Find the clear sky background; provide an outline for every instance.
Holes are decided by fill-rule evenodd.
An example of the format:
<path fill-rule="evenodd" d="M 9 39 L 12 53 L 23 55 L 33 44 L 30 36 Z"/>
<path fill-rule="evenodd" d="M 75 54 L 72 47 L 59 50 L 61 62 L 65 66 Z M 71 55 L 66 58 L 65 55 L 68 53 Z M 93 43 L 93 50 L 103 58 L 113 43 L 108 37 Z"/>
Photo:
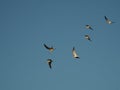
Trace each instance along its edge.
<path fill-rule="evenodd" d="M 0 0 L 0 90 L 120 90 L 120 0 Z M 75 47 L 77 52 L 80 57 L 80 60 L 72 58 L 72 50 L 73 46 Z M 43 45 L 45 42 L 48 46 L 52 46 L 56 48 L 54 52 L 52 53 L 45 49 Z M 110 19 L 116 23 L 109 25 L 105 22 L 104 16 L 106 16 Z M 53 61 L 52 65 L 52 69 L 49 68 L 46 61 L 50 57 Z M 84 38 L 84 34 L 89 34 L 93 42 L 90 42 Z M 90 24 L 94 30 L 94 31 L 87 30 L 85 27 L 86 24 Z"/>

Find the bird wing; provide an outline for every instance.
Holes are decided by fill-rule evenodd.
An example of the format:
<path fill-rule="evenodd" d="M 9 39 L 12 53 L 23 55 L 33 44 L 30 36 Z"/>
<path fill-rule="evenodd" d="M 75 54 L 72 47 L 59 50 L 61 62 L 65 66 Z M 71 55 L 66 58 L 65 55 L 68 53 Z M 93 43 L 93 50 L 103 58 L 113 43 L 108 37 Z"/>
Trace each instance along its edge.
<path fill-rule="evenodd" d="M 51 67 L 52 69 L 51 63 L 50 61 L 48 64 L 51 70 Z"/>
<path fill-rule="evenodd" d="M 93 30 L 93 29 L 90 25 L 90 29 Z"/>
<path fill-rule="evenodd" d="M 45 43 L 44 46 L 46 49 L 50 49 L 50 47 L 48 47 Z"/>
<path fill-rule="evenodd" d="M 107 22 L 109 20 L 105 15 L 104 17 Z"/>

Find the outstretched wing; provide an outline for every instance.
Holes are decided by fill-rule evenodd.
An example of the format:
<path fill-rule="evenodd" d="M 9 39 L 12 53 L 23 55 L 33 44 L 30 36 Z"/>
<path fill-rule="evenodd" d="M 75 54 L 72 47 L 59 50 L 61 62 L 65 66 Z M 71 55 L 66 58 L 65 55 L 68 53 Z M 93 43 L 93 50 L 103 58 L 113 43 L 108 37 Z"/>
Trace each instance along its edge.
<path fill-rule="evenodd" d="M 44 46 L 46 49 L 50 49 L 50 47 L 48 47 L 45 43 Z"/>
<path fill-rule="evenodd" d="M 51 70 L 51 67 L 52 69 L 51 63 L 50 61 L 48 64 Z"/>
<path fill-rule="evenodd" d="M 93 29 L 90 25 L 90 29 L 93 30 Z"/>
<path fill-rule="evenodd" d="M 104 17 L 107 22 L 109 20 L 105 15 Z"/>

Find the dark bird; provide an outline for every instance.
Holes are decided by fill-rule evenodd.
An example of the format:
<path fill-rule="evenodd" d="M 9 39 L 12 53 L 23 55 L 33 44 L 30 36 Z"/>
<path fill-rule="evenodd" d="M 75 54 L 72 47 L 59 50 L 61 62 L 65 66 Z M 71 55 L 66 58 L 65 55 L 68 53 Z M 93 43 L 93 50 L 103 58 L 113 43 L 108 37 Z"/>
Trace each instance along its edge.
<path fill-rule="evenodd" d="M 108 24 L 111 24 L 116 22 L 113 22 L 105 16 L 104 17 L 105 19 Z"/>
<path fill-rule="evenodd" d="M 85 38 L 90 41 L 92 41 L 89 35 L 85 35 Z"/>
<path fill-rule="evenodd" d="M 72 52 L 72 54 L 74 58 L 78 58 L 79 59 L 80 58 L 76 52 L 75 47 L 73 47 Z"/>
<path fill-rule="evenodd" d="M 48 59 L 47 62 L 49 66 L 50 70 L 52 67 L 51 65 L 53 61 L 50 59 Z"/>
<path fill-rule="evenodd" d="M 93 29 L 90 25 L 86 25 L 87 30 L 88 29 L 93 30 Z"/>
<path fill-rule="evenodd" d="M 50 51 L 50 52 L 54 51 L 54 48 L 53 47 L 49 47 L 45 44 L 44 43 L 44 47 Z"/>

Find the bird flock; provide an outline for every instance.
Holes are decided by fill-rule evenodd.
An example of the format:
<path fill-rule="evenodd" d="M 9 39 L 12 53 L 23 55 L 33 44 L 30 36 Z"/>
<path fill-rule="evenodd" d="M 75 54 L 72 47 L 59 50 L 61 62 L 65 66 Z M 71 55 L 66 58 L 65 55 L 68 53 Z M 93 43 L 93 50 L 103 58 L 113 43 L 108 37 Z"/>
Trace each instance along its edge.
<path fill-rule="evenodd" d="M 76 51 L 75 47 L 73 47 L 72 50 L 72 54 L 75 59 L 80 59 L 80 58 Z M 55 49 L 52 45 L 51 47 L 46 45 L 47 44 L 42 45 L 50 52 L 52 53 Z M 107 24 L 111 24 L 116 22 L 111 21 L 108 17 L 104 16 L 104 18 Z M 53 60 L 51 59 L 47 59 L 47 63 L 50 69 L 52 69 L 52 64 Z M 89 40 L 87 41 L 92 41 L 89 35 L 85 34 L 87 35 L 84 35 L 85 39 Z M 85 25 L 86 29 L 93 30 L 91 31 L 95 30 L 90 26 L 92 25 L 86 25 L 86 27 Z"/>

